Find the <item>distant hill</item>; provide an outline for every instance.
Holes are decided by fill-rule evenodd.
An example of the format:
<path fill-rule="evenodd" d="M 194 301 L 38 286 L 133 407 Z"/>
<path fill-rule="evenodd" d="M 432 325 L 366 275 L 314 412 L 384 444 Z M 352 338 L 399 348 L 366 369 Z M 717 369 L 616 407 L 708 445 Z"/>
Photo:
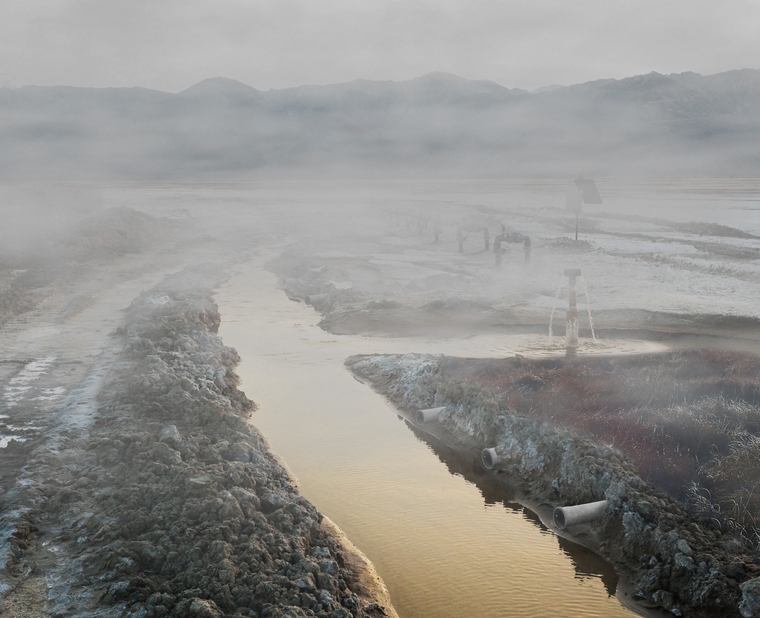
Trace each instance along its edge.
<path fill-rule="evenodd" d="M 628 176 L 757 175 L 760 168 L 760 71 L 747 69 L 706 76 L 690 73 L 663 75 L 652 73 L 620 80 L 601 80 L 566 87 L 548 86 L 532 93 L 486 81 L 473 81 L 440 72 L 401 82 L 358 80 L 341 84 L 260 91 L 232 79 L 210 78 L 176 94 L 137 88 L 24 87 L 0 90 L 0 178 L 144 179 L 161 178 L 377 177 L 485 177 L 605 175 Z"/>

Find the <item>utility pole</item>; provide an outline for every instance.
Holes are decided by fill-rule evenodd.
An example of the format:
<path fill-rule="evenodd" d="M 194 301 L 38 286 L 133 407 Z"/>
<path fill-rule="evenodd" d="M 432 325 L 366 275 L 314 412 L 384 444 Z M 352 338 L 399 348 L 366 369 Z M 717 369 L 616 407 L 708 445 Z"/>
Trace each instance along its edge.
<path fill-rule="evenodd" d="M 593 204 L 602 204 L 602 199 L 593 180 L 579 177 L 573 181 L 576 186 L 576 190 L 568 192 L 566 196 L 566 206 L 568 210 L 574 210 L 576 215 L 575 240 L 578 241 L 579 214 L 582 208 L 582 203 Z"/>
<path fill-rule="evenodd" d="M 578 239 L 578 235 L 579 217 L 579 210 L 576 210 L 576 217 L 575 236 L 575 241 L 579 240 Z"/>
<path fill-rule="evenodd" d="M 565 269 L 564 273 L 569 279 L 569 307 L 566 313 L 566 348 L 573 350 L 578 347 L 579 327 L 578 321 L 579 313 L 577 306 L 576 280 L 581 274 L 581 269 Z"/>

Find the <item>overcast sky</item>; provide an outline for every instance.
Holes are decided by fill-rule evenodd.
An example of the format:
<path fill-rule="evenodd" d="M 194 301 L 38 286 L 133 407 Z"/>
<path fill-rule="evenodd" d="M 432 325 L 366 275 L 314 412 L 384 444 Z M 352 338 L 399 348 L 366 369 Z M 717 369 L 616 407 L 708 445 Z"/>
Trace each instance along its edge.
<path fill-rule="evenodd" d="M 339 83 L 356 79 L 403 80 L 440 70 L 473 79 L 489 79 L 508 87 L 532 89 L 551 84 L 565 85 L 610 77 L 619 78 L 655 71 L 662 73 L 690 71 L 707 74 L 740 68 L 760 68 L 760 0 L 370 0 L 0 0 L 0 86 L 14 87 L 22 85 L 139 86 L 175 92 L 209 77 L 226 76 L 263 90 L 307 84 Z"/>

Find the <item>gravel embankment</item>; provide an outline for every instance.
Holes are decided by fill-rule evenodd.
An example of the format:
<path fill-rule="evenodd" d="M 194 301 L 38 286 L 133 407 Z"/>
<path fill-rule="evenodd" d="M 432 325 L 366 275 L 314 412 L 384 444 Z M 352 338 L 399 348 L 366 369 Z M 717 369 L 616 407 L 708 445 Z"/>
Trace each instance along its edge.
<path fill-rule="evenodd" d="M 184 271 L 135 301 L 128 312 L 126 363 L 112 382 L 99 425 L 103 434 L 93 437 L 92 463 L 117 482 L 98 499 L 104 530 L 89 562 L 112 580 L 101 602 L 128 605 L 150 616 L 327 616 L 334 618 L 384 614 L 357 597 L 348 585 L 357 576 L 343 568 L 343 549 L 323 530 L 321 514 L 294 489 L 285 470 L 273 458 L 264 439 L 246 420 L 254 406 L 237 387 L 234 368 L 239 360 L 235 351 L 223 345 L 216 332 L 221 320 L 208 290 L 208 272 Z"/>
<path fill-rule="evenodd" d="M 15 538 L 11 563 L 4 565 L 10 587 L 21 589 L 25 576 L 46 570 L 50 616 L 298 617 L 309 616 L 332 618 L 396 615 L 378 604 L 380 583 L 368 586 L 367 571 L 320 513 L 300 495 L 258 431 L 247 422 L 255 406 L 237 387 L 237 352 L 223 344 L 216 332 L 221 321 L 210 287 L 220 276 L 213 267 L 194 267 L 171 276 L 133 301 L 119 335 L 125 339 L 124 351 L 111 370 L 100 393 L 95 421 L 77 436 L 71 427 L 64 438 L 66 451 L 41 455 L 28 464 L 37 471 L 25 492 L 15 493 L 34 497 Z M 43 550 L 55 554 L 55 561 L 42 562 Z M 39 562 L 28 565 L 32 553 Z M 34 553 L 35 542 L 45 540 Z"/>

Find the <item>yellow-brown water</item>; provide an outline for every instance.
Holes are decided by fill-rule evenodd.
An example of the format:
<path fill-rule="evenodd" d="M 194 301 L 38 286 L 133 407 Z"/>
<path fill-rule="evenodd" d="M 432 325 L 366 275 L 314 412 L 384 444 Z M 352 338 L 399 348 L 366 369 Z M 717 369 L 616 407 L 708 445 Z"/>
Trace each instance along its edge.
<path fill-rule="evenodd" d="M 440 353 L 463 356 L 499 356 L 536 347 L 535 337 L 474 337 L 466 340 L 402 339 L 335 336 L 318 328 L 319 317 L 312 308 L 289 300 L 277 287 L 275 276 L 262 269 L 263 258 L 241 266 L 242 272 L 225 285 L 216 296 L 224 320 L 220 332 L 226 344 L 236 347 L 243 360 L 238 369 L 245 392 L 261 406 L 252 420 L 297 477 L 301 492 L 340 527 L 374 564 L 386 584 L 401 618 L 524 617 L 601 616 L 631 616 L 614 595 L 615 577 L 604 564 L 547 532 L 530 513 L 488 496 L 440 458 L 405 426 L 383 398 L 353 378 L 342 363 L 347 356 L 362 353 Z"/>

